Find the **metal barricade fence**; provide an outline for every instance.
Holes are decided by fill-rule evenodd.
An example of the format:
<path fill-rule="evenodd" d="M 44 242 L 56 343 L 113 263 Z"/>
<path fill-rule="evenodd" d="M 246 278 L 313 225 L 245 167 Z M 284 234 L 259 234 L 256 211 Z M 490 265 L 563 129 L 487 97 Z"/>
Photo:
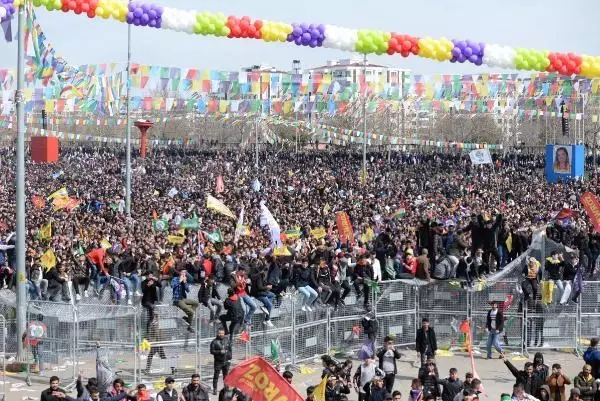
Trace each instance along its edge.
<path fill-rule="evenodd" d="M 346 357 L 352 355 L 360 348 L 364 341 L 364 334 L 362 333 L 361 320 L 365 314 L 364 301 L 362 297 L 358 299 L 354 288 L 353 287 L 344 300 L 344 305 L 335 310 L 331 309 L 328 316 L 327 333 L 327 348 L 330 353 L 340 357 Z M 373 294 L 371 294 L 370 299 L 375 304 Z"/>
<path fill-rule="evenodd" d="M 580 351 L 584 351 L 589 345 L 586 340 L 596 337 L 600 337 L 600 282 L 596 281 L 592 281 L 588 282 L 584 282 L 584 288 L 579 300 L 579 309 L 577 337 Z"/>
<path fill-rule="evenodd" d="M 398 346 L 406 346 L 414 343 L 416 329 L 420 326 L 417 320 L 417 295 L 418 289 L 414 280 L 396 280 L 382 282 L 379 286 L 379 293 L 374 293 L 374 308 L 379 324 L 379 338 L 388 335 L 394 336 L 394 344 Z"/>
<path fill-rule="evenodd" d="M 420 286 L 418 289 L 419 307 L 418 312 L 418 323 L 419 327 L 423 318 L 428 318 L 431 326 L 433 326 L 435 330 L 438 348 L 443 349 L 459 343 L 460 339 L 459 324 L 464 320 L 470 317 L 470 292 L 464 290 L 458 282 L 454 281 L 440 281 L 429 285 Z"/>
<path fill-rule="evenodd" d="M 2 385 L 1 399 L 4 400 L 6 396 L 6 358 L 7 360 L 6 351 L 6 346 L 7 330 L 6 321 L 4 316 L 0 315 L 0 337 L 1 335 L 0 344 L 0 348 L 2 363 L 1 367 L 2 369 L 1 379 L 2 381 Z"/>
<path fill-rule="evenodd" d="M 106 362 L 113 372 L 127 382 L 136 383 L 138 378 L 138 337 L 139 333 L 138 308 L 131 306 L 119 305 L 79 304 L 76 308 L 76 359 L 79 369 L 85 372 L 95 372 L 98 354 L 98 347 L 101 348 L 100 357 L 106 358 Z"/>
<path fill-rule="evenodd" d="M 29 301 L 26 313 L 28 325 L 45 326 L 45 332 L 41 339 L 30 337 L 28 332 L 26 344 L 27 350 L 26 362 L 27 374 L 36 373 L 43 377 L 57 376 L 61 379 L 62 385 L 68 387 L 74 385 L 78 372 L 78 359 L 76 351 L 77 329 L 77 313 L 73 304 L 42 301 Z M 20 340 L 27 333 L 16 333 Z"/>
<path fill-rule="evenodd" d="M 151 321 L 149 312 L 143 308 L 139 310 L 141 314 L 140 325 L 138 325 L 139 334 L 137 339 L 140 361 L 139 365 L 140 377 L 170 376 L 176 379 L 187 379 L 194 373 L 198 371 L 199 361 L 198 339 L 201 327 L 205 325 L 200 319 L 201 308 L 195 308 L 195 318 L 190 326 L 183 318 L 187 315 L 177 306 L 168 304 L 154 305 L 153 312 L 153 317 Z"/>

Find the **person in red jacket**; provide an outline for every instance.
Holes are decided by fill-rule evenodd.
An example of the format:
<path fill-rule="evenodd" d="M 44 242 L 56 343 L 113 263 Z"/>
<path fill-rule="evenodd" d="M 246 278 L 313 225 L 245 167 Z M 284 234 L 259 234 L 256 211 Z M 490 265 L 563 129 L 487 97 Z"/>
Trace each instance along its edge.
<path fill-rule="evenodd" d="M 98 293 L 101 285 L 105 284 L 110 282 L 110 277 L 108 272 L 105 266 L 107 255 L 106 251 L 102 248 L 97 248 L 87 253 L 86 258 L 90 269 L 91 275 L 90 279 L 95 281 L 95 288 Z"/>

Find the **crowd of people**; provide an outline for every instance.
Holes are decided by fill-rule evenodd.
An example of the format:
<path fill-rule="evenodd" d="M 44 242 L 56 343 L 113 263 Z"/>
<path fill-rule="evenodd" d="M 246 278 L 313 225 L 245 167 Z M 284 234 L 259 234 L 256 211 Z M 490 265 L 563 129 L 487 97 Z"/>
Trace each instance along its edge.
<path fill-rule="evenodd" d="M 124 178 L 124 155 L 121 150 L 99 147 L 63 148 L 58 164 L 27 164 L 27 285 L 30 298 L 77 303 L 109 289 L 113 302 L 140 303 L 147 312 L 148 332 L 156 321 L 154 309 L 171 289 L 171 302 L 184 312 L 189 331 L 194 331 L 194 314 L 199 304 L 210 310 L 211 322 L 223 328 L 221 335 L 229 338 L 248 327 L 257 308 L 263 310 L 265 330 L 274 327 L 269 315 L 286 293 L 296 292 L 303 311 L 326 307 L 343 308 L 345 299 L 352 291 L 363 303 L 366 312 L 370 311 L 369 287 L 374 282 L 395 279 L 462 280 L 465 285 L 500 270 L 528 248 L 534 230 L 545 226 L 549 237 L 569 247 L 570 254 L 553 253 L 545 262 L 529 258 L 522 269 L 524 301 L 538 302 L 542 277 L 557 283 L 560 303 L 577 302 L 583 280 L 597 276 L 596 261 L 600 253 L 600 237 L 586 221 L 579 195 L 598 186 L 595 173 L 584 181 L 576 180 L 550 185 L 543 179 L 543 156 L 494 155 L 494 166 L 472 166 L 467 154 L 402 152 L 394 153 L 389 164 L 385 153 L 369 153 L 366 175 L 361 173 L 361 155 L 345 149 L 291 151 L 280 147 L 263 148 L 256 168 L 252 151 L 218 149 L 154 150 L 147 159 L 133 159 L 131 216 L 126 213 Z M 390 368 L 394 353 L 385 350 L 367 355 L 356 378 L 362 401 L 396 399 Z M 15 288 L 15 186 L 4 185 L 0 189 L 0 285 Z M 431 381 L 428 360 L 433 354 L 426 331 L 421 356 L 426 374 L 416 379 L 410 392 L 411 400 L 425 399 L 424 386 Z M 336 212 L 348 213 L 354 238 L 345 238 L 338 230 Z M 6 170 L 5 182 L 15 181 L 11 150 L 3 150 L 0 165 Z M 280 228 L 281 236 L 275 241 L 265 219 L 265 206 Z M 234 215 L 206 207 L 209 194 L 231 209 Z M 491 332 L 500 333 L 502 323 L 495 313 L 487 318 Z M 50 198 L 68 192 L 69 205 L 59 205 Z M 383 383 L 368 393 L 364 386 L 380 376 Z M 446 387 L 456 388 L 457 374 L 454 370 L 448 377 Z M 191 284 L 199 286 L 197 299 L 188 296 Z M 491 336 L 488 347 L 500 348 L 497 337 Z M 343 401 L 343 391 L 327 401 Z M 223 285 L 228 289 L 224 298 L 216 288 Z M 353 383 L 336 379 L 334 387 Z M 567 210 L 567 217 L 557 219 L 557 213 Z M 215 358 L 215 392 L 218 375 Z M 372 361 L 379 357 L 379 369 Z M 223 365 L 218 370 L 227 375 Z"/>

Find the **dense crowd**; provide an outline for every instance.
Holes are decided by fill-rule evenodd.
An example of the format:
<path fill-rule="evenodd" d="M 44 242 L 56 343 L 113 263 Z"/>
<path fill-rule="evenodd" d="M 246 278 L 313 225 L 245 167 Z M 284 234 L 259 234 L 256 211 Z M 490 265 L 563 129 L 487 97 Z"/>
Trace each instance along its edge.
<path fill-rule="evenodd" d="M 553 253 L 545 262 L 529 258 L 521 269 L 524 300 L 534 304 L 539 301 L 541 274 L 558 285 L 560 303 L 577 302 L 583 280 L 594 276 L 600 249 L 600 238 L 586 222 L 579 195 L 598 186 L 595 174 L 585 181 L 571 181 L 550 185 L 544 180 L 542 156 L 494 155 L 494 166 L 472 166 L 466 154 L 394 152 L 389 163 L 384 153 L 369 153 L 366 177 L 361 172 L 361 154 L 341 150 L 295 152 L 275 147 L 261 150 L 259 169 L 254 164 L 254 153 L 237 150 L 156 150 L 147 159 L 134 158 L 131 217 L 125 213 L 124 154 L 115 149 L 78 147 L 63 150 L 58 164 L 27 164 L 27 285 L 30 298 L 75 302 L 108 288 L 115 302 L 140 303 L 148 312 L 148 333 L 158 322 L 153 310 L 171 288 L 171 302 L 183 311 L 191 332 L 196 307 L 200 304 L 210 309 L 212 322 L 222 324 L 221 342 L 231 342 L 232 336 L 248 326 L 256 309 L 263 309 L 265 329 L 274 327 L 269 314 L 287 292 L 296 290 L 304 311 L 325 307 L 343 308 L 345 298 L 353 291 L 363 302 L 366 312 L 370 311 L 369 287 L 375 282 L 393 279 L 445 280 L 458 278 L 466 285 L 500 270 L 528 248 L 534 230 L 545 226 L 549 236 L 569 247 L 570 254 Z M 397 399 L 389 384 L 394 351 L 386 347 L 380 355 L 373 342 L 355 379 L 363 401 Z M 0 186 L 0 284 L 11 289 L 15 286 L 14 218 L 15 193 L 13 184 Z M 422 391 L 432 372 L 428 359 L 435 355 L 432 345 L 423 340 L 422 358 L 424 373 L 412 383 L 411 400 L 426 400 L 429 393 Z M 355 237 L 347 242 L 338 231 L 336 212 L 348 213 Z M 244 210 L 243 221 L 206 207 L 207 195 L 212 195 L 237 214 Z M 493 308 L 489 326 L 488 357 L 492 346 L 502 352 L 496 335 L 502 331 Z M 4 150 L 0 162 L 7 183 L 15 181 L 11 150 Z M 48 197 L 64 187 L 74 201 L 70 207 L 57 207 Z M 264 206 L 268 208 L 283 234 L 275 241 L 265 222 Z M 230 354 L 225 345 L 215 354 L 215 390 L 219 371 L 228 374 L 216 357 Z M 331 374 L 332 386 L 351 386 L 352 380 Z M 188 296 L 192 284 L 200 286 L 197 299 Z M 364 395 L 373 378 L 379 378 L 371 395 Z M 387 392 L 374 397 L 382 379 Z M 459 381 L 456 371 L 451 371 L 448 383 Z M 218 284 L 228 289 L 225 298 L 217 290 Z M 343 392 L 327 401 L 343 401 Z M 197 219 L 197 227 L 182 224 Z M 557 213 L 566 210 L 566 217 L 557 219 Z M 56 260 L 47 260 L 49 248 Z"/>

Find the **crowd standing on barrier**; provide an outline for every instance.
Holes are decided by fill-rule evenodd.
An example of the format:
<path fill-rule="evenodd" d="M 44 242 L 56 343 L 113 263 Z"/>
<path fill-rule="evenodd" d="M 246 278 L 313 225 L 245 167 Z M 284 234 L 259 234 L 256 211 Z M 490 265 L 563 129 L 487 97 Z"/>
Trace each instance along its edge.
<path fill-rule="evenodd" d="M 361 173 L 361 156 L 344 150 L 294 152 L 274 147 L 261 150 L 261 167 L 255 167 L 252 152 L 225 150 L 158 150 L 145 160 L 135 159 L 133 169 L 131 218 L 125 213 L 123 153 L 112 149 L 79 147 L 66 150 L 57 164 L 27 165 L 27 283 L 30 299 L 75 302 L 109 291 L 112 302 L 139 303 L 147 310 L 147 328 L 157 323 L 154 306 L 163 302 L 170 291 L 170 302 L 182 311 L 189 331 L 194 331 L 194 315 L 199 304 L 209 309 L 212 323 L 221 325 L 228 338 L 248 328 L 252 317 L 259 309 L 264 316 L 264 330 L 274 329 L 270 316 L 286 294 L 297 293 L 303 312 L 322 307 L 345 308 L 345 298 L 353 291 L 368 313 L 371 308 L 369 296 L 372 283 L 399 278 L 430 281 L 458 279 L 466 286 L 505 267 L 530 246 L 533 229 L 545 225 L 549 236 L 572 248 L 569 255 L 552 254 L 547 261 L 526 260 L 521 285 L 525 300 L 534 308 L 539 300 L 542 275 L 557 284 L 560 303 L 577 302 L 583 280 L 596 277 L 595 263 L 600 253 L 600 238 L 586 221 L 579 195 L 596 187 L 598 177 L 549 185 L 543 177 L 543 157 L 514 155 L 494 157 L 495 166 L 472 166 L 466 155 L 395 153 L 388 164 L 385 153 L 370 153 L 366 175 Z M 11 289 L 15 286 L 14 220 L 15 186 L 0 186 L 0 284 Z M 280 227 L 284 246 L 274 250 L 272 232 L 261 225 L 261 203 L 266 206 Z M 234 217 L 206 208 L 207 194 L 213 195 L 236 213 L 245 210 L 241 226 Z M 345 242 L 338 231 L 335 212 L 347 212 L 355 237 Z M 74 201 L 71 208 L 57 207 L 47 197 L 64 187 Z M 5 168 L 7 182 L 15 179 L 10 156 L 0 160 Z M 180 229 L 184 220 L 197 219 L 197 227 Z M 228 288 L 226 295 L 217 292 L 217 284 Z M 569 217 L 557 219 L 557 213 L 566 209 Z M 198 295 L 191 295 L 191 285 L 199 285 Z M 55 260 L 43 259 L 50 248 Z M 491 337 L 490 345 L 498 347 L 498 340 Z"/>

